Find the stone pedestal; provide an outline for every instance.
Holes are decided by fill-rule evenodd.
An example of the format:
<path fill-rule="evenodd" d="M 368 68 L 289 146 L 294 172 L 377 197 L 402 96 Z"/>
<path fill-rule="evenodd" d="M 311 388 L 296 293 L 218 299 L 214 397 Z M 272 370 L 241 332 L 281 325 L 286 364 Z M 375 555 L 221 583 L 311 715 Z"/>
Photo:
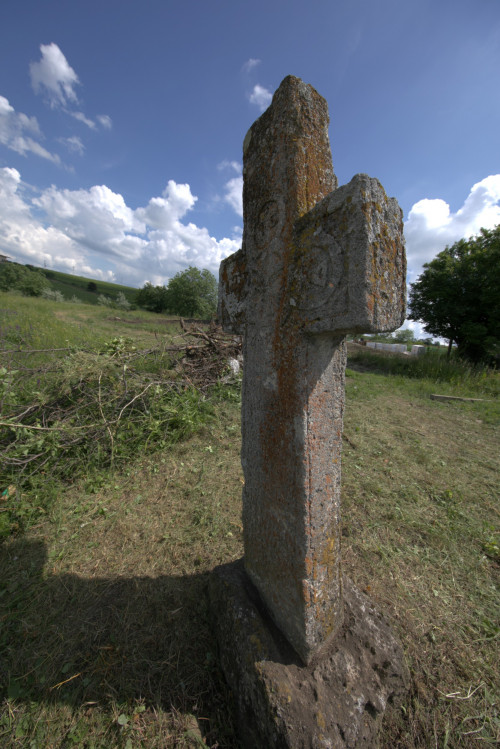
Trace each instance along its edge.
<path fill-rule="evenodd" d="M 257 591 L 244 570 L 243 561 L 239 561 L 216 568 L 210 579 L 210 594 L 213 623 L 218 638 L 220 662 L 226 678 L 233 692 L 238 715 L 239 737 L 244 746 L 253 749 L 370 749 L 377 746 L 377 736 L 383 715 L 388 705 L 398 706 L 407 691 L 409 678 L 401 647 L 387 624 L 366 596 L 359 592 L 347 578 L 343 579 L 343 622 L 335 637 L 305 666 L 268 615 Z"/>

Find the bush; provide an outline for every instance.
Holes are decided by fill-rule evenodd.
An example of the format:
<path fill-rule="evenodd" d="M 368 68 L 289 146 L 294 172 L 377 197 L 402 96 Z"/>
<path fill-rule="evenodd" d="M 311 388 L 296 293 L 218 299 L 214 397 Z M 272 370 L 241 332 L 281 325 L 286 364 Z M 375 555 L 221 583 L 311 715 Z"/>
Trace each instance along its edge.
<path fill-rule="evenodd" d="M 56 302 L 65 302 L 65 297 L 60 291 L 47 288 L 43 288 L 41 296 L 44 298 Z"/>
<path fill-rule="evenodd" d="M 0 290 L 5 291 L 13 290 L 18 291 L 27 296 L 40 296 L 44 289 L 50 289 L 49 283 L 43 274 L 37 270 L 31 270 L 26 266 L 8 262 L 0 264 Z"/>
<path fill-rule="evenodd" d="M 130 303 L 125 296 L 123 292 L 118 292 L 115 304 L 119 309 L 128 310 L 132 307 Z"/>

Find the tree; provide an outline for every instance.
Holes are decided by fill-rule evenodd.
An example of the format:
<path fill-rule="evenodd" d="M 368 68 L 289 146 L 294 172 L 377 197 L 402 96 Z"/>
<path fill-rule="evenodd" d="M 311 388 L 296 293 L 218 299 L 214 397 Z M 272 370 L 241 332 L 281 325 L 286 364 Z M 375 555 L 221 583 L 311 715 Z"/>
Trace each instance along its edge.
<path fill-rule="evenodd" d="M 167 310 L 167 290 L 165 286 L 154 286 L 149 282 L 147 282 L 142 289 L 139 290 L 135 298 L 135 303 L 139 306 L 154 312 L 160 313 Z"/>
<path fill-rule="evenodd" d="M 450 354 L 452 345 L 456 343 L 458 354 L 474 363 L 491 363 L 500 362 L 500 225 L 492 230 L 482 229 L 478 236 L 460 240 L 438 254 L 434 260 L 424 265 L 424 272 L 410 288 L 408 318 L 422 323 L 427 333 L 449 340 L 448 354 Z"/>
<path fill-rule="evenodd" d="M 0 290 L 6 291 L 11 289 L 19 291 L 27 296 L 40 296 L 43 290 L 50 288 L 50 284 L 42 273 L 36 269 L 31 270 L 26 266 L 10 262 L 0 264 Z"/>
<path fill-rule="evenodd" d="M 409 343 L 414 341 L 414 332 L 410 329 L 404 329 L 402 328 L 398 330 L 393 334 L 393 341 L 400 343 Z"/>
<path fill-rule="evenodd" d="M 169 312 L 183 316 L 209 318 L 216 314 L 217 304 L 217 282 L 214 276 L 207 269 L 201 270 L 191 266 L 185 270 L 178 273 L 169 281 L 168 286 L 153 286 L 149 281 L 136 293 L 135 304 L 155 312 Z"/>
<path fill-rule="evenodd" d="M 167 289 L 167 307 L 172 312 L 183 316 L 208 318 L 215 315 L 217 307 L 217 281 L 211 272 L 205 269 L 201 271 L 197 268 L 191 266 L 185 270 L 178 273 L 169 281 Z"/>

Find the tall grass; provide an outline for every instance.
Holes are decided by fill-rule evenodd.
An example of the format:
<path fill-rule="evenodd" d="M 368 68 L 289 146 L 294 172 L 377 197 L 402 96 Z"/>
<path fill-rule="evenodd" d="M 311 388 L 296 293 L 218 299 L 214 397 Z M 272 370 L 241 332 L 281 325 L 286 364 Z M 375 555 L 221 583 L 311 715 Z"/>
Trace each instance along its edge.
<path fill-rule="evenodd" d="M 457 393 L 495 397 L 500 396 L 500 372 L 486 367 L 475 366 L 455 356 L 448 358 L 443 351 L 429 350 L 425 355 L 415 356 L 400 355 L 381 351 L 376 352 L 362 348 L 351 347 L 349 351 L 349 365 L 362 367 L 374 372 L 407 378 L 425 380 L 439 384 L 445 383 L 451 386 Z"/>

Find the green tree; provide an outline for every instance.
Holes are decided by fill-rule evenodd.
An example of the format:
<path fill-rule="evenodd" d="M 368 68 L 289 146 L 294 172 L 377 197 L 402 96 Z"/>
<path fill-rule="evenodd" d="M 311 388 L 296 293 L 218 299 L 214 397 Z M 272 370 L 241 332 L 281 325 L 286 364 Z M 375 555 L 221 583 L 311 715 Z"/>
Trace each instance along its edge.
<path fill-rule="evenodd" d="M 393 341 L 400 343 L 409 343 L 414 341 L 414 332 L 410 329 L 402 329 L 397 330 L 393 335 Z"/>
<path fill-rule="evenodd" d="M 168 286 L 153 286 L 149 281 L 137 292 L 135 303 L 139 306 L 155 312 L 169 312 L 183 316 L 209 318 L 215 315 L 217 307 L 217 282 L 214 276 L 207 269 L 201 270 L 191 266 L 185 270 L 178 273 L 169 281 Z"/>
<path fill-rule="evenodd" d="M 27 296 L 41 296 L 43 289 L 50 289 L 50 284 L 42 273 L 36 269 L 31 270 L 26 266 L 15 263 L 0 263 L 0 290 L 6 291 L 11 290 L 16 290 Z"/>
<path fill-rule="evenodd" d="M 160 313 L 165 311 L 168 309 L 167 302 L 167 290 L 165 286 L 154 286 L 149 282 L 147 282 L 142 289 L 139 290 L 135 298 L 135 303 L 139 306 L 154 312 Z"/>
<path fill-rule="evenodd" d="M 217 281 L 211 272 L 205 269 L 201 270 L 191 266 L 185 270 L 178 273 L 169 281 L 167 289 L 167 306 L 170 311 L 181 316 L 209 318 L 215 315 L 217 307 Z"/>
<path fill-rule="evenodd" d="M 492 230 L 481 229 L 479 236 L 461 240 L 439 253 L 435 259 L 424 265 L 424 272 L 410 288 L 408 318 L 422 323 L 427 333 L 447 339 L 449 343 L 448 354 L 455 343 L 459 354 L 474 363 L 484 362 L 489 363 L 500 362 L 500 225 Z"/>

